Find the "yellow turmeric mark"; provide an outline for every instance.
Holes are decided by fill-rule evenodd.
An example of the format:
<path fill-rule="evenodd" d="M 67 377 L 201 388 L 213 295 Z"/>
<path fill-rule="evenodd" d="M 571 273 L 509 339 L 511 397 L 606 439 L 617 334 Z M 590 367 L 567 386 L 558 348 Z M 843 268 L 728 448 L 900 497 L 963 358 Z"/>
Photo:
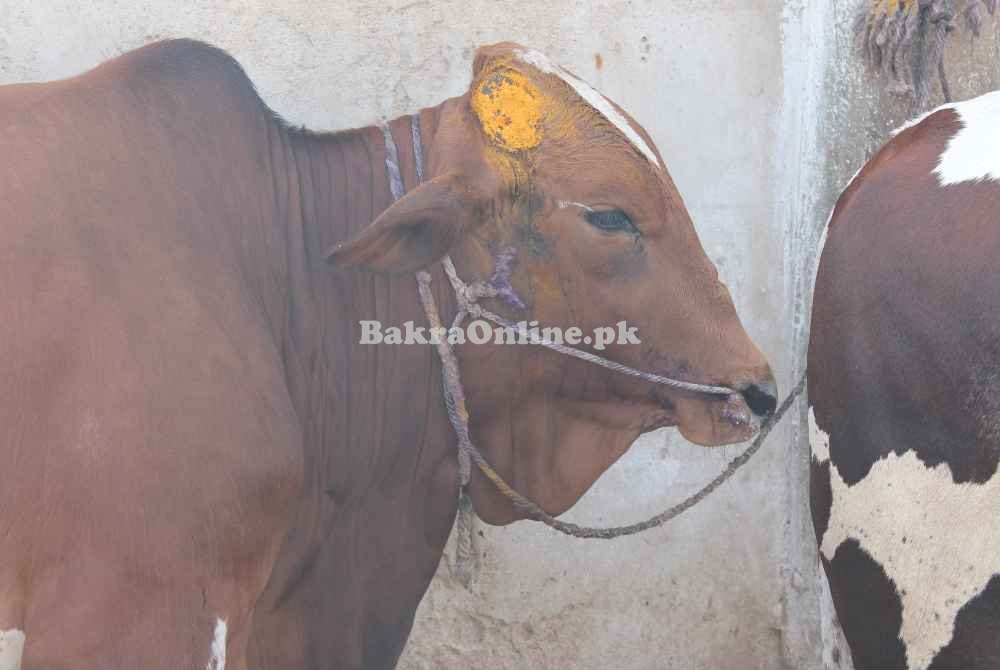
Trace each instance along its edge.
<path fill-rule="evenodd" d="M 474 90 L 471 103 L 486 134 L 493 143 L 504 150 L 512 152 L 530 149 L 538 145 L 542 138 L 540 126 L 544 114 L 545 102 L 539 90 L 525 75 L 511 69 L 496 69 L 481 80 Z"/>

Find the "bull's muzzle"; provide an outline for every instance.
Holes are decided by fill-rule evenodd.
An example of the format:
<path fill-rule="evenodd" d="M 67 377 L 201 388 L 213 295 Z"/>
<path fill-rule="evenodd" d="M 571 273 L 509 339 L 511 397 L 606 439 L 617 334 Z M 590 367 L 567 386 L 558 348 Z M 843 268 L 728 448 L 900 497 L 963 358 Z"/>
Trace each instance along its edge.
<path fill-rule="evenodd" d="M 775 411 L 777 404 L 777 386 L 773 378 L 757 383 L 751 384 L 742 389 L 740 393 L 747 405 L 754 415 L 763 420 L 768 419 Z"/>

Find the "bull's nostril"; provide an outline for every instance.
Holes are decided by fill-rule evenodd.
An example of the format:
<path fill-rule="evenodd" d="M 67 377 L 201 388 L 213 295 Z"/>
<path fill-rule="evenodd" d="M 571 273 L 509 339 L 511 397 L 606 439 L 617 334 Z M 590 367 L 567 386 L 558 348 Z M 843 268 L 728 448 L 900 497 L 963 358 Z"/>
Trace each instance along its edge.
<path fill-rule="evenodd" d="M 777 390 L 775 384 L 766 382 L 760 385 L 752 384 L 745 388 L 741 393 L 751 411 L 756 415 L 763 418 L 771 417 L 775 410 L 777 405 Z"/>

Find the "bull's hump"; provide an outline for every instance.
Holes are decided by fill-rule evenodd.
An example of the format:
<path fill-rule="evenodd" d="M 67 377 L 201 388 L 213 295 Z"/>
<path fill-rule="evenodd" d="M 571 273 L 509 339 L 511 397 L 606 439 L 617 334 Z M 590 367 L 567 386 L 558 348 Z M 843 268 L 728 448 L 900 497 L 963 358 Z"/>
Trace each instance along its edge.
<path fill-rule="evenodd" d="M 601 93 L 587 83 L 548 59 L 545 55 L 537 51 L 521 49 L 515 52 L 518 58 L 545 73 L 558 76 L 572 88 L 585 102 L 596 110 L 622 133 L 634 147 L 638 150 L 656 167 L 663 168 L 655 152 L 636 130 L 624 115 Z"/>

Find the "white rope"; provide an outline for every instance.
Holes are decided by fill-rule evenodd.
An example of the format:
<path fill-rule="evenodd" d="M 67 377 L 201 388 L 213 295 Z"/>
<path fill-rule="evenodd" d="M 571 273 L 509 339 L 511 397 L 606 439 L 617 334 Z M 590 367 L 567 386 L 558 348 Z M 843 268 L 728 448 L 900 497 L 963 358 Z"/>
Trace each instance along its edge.
<path fill-rule="evenodd" d="M 459 310 L 452 327 L 456 327 L 468 316 L 474 319 L 483 318 L 506 328 L 512 328 L 528 339 L 530 343 L 624 374 L 636 377 L 654 383 L 694 393 L 727 396 L 738 392 L 728 387 L 702 384 L 675 379 L 633 368 L 590 352 L 552 341 L 526 328 L 482 307 L 477 303 L 480 299 L 498 297 L 500 293 L 496 286 L 496 274 L 491 282 L 478 282 L 468 285 L 460 278 L 450 257 L 446 256 L 443 260 L 444 269 L 454 289 Z"/>
<path fill-rule="evenodd" d="M 446 410 L 458 440 L 460 515 L 472 518 L 472 505 L 465 497 L 473 463 L 515 506 L 529 516 L 560 532 L 576 537 L 609 539 L 637 533 L 659 526 L 676 517 L 705 498 L 742 468 L 762 446 L 768 434 L 804 389 L 805 377 L 764 425 L 750 447 L 731 461 L 724 471 L 694 494 L 663 512 L 643 522 L 612 528 L 584 527 L 557 519 L 509 485 L 490 465 L 472 442 L 469 429 L 469 418 L 457 358 L 446 336 L 437 342 L 437 351 L 442 364 L 443 392 Z M 450 257 L 446 256 L 442 262 L 459 306 L 452 327 L 458 327 L 467 317 L 483 318 L 522 334 L 529 342 L 618 372 L 682 390 L 713 395 L 729 395 L 737 392 L 729 387 L 698 384 L 638 370 L 585 351 L 548 340 L 479 305 L 479 299 L 499 298 L 516 308 L 525 308 L 508 281 L 515 249 L 509 248 L 497 257 L 492 278 L 467 284 L 460 278 Z M 435 330 L 443 327 L 431 289 L 431 275 L 424 270 L 416 273 L 418 291 L 429 325 Z M 393 200 L 399 199 L 403 193 L 403 182 L 399 168 L 397 151 L 388 127 L 382 126 L 387 151 L 386 164 Z M 423 160 L 418 116 L 411 118 L 415 166 L 418 184 L 423 178 Z M 462 581 L 471 580 L 471 575 L 465 575 Z"/>

